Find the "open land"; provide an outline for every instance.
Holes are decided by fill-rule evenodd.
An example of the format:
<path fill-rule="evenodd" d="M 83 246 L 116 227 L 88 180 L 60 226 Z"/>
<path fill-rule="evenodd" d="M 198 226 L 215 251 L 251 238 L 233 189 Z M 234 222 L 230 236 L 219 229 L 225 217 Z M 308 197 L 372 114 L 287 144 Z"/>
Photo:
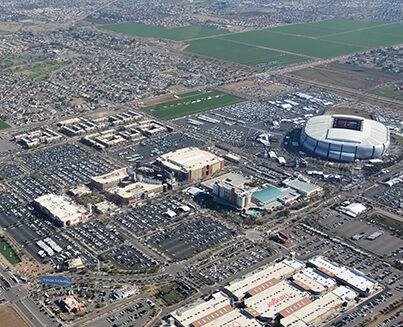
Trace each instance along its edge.
<path fill-rule="evenodd" d="M 4 307 L 0 309 L 0 324 L 1 326 L 14 327 L 22 327 L 27 326 L 24 322 L 16 313 L 11 307 Z"/>
<path fill-rule="evenodd" d="M 20 262 L 20 260 L 16 253 L 4 239 L 5 238 L 0 238 L 0 253 L 12 264 L 16 264 Z"/>

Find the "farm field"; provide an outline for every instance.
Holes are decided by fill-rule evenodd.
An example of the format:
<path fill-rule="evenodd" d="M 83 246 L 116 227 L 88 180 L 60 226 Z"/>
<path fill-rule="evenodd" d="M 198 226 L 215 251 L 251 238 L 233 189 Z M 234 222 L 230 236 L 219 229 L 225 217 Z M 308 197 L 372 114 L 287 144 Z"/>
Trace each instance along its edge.
<path fill-rule="evenodd" d="M 211 57 L 219 59 L 247 65 L 255 65 L 259 64 L 271 67 L 281 66 L 305 62 L 309 60 L 308 58 L 260 48 L 251 45 L 241 44 L 225 40 L 212 38 L 204 39 L 190 41 L 188 46 L 184 51 Z"/>
<path fill-rule="evenodd" d="M 296 24 L 288 25 L 267 29 L 268 31 L 279 32 L 298 35 L 311 36 L 313 37 L 322 36 L 335 33 L 346 32 L 352 31 L 358 29 L 368 28 L 385 24 L 381 22 L 365 21 L 357 21 L 345 19 L 332 19 L 318 22 L 301 24 Z"/>
<path fill-rule="evenodd" d="M 370 48 L 385 46 L 402 43 L 403 41 L 403 34 L 399 35 L 390 34 L 382 33 L 377 33 L 375 28 L 371 29 L 344 33 L 321 38 L 323 40 L 343 43 L 365 47 Z"/>
<path fill-rule="evenodd" d="M 378 69 L 370 68 L 347 64 L 331 63 L 331 64 L 302 69 L 291 73 L 293 75 L 307 79 L 349 88 L 359 90 L 366 90 L 377 87 L 379 85 L 393 82 L 401 80 L 401 74 L 388 72 L 384 72 Z"/>
<path fill-rule="evenodd" d="M 281 50 L 312 57 L 325 59 L 351 53 L 365 50 L 366 48 L 352 45 L 342 44 L 331 42 L 325 40 L 309 38 L 270 32 L 268 31 L 252 31 L 243 33 L 222 36 L 222 38 L 259 46 Z"/>
<path fill-rule="evenodd" d="M 139 109 L 162 119 L 168 120 L 202 112 L 213 109 L 237 103 L 244 100 L 217 92 L 210 92 L 196 95 L 177 100 L 162 103 L 142 108 Z"/>
<path fill-rule="evenodd" d="M 190 92 L 189 92 L 177 95 L 178 97 L 183 98 L 199 94 L 203 93 L 199 91 L 192 91 Z"/>
<path fill-rule="evenodd" d="M 121 24 L 103 25 L 99 26 L 99 28 L 131 35 L 142 37 L 164 38 L 172 40 L 178 41 L 219 34 L 228 33 L 228 31 L 222 30 L 217 30 L 209 28 L 198 26 L 188 26 L 170 29 L 165 29 L 165 28 L 137 23 L 119 23 Z"/>

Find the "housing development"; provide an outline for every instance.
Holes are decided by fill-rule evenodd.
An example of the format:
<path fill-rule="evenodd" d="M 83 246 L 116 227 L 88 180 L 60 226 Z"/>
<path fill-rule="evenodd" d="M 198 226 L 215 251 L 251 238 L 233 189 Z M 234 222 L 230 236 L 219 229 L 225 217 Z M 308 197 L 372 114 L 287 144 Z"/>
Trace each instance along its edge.
<path fill-rule="evenodd" d="M 307 327 L 399 327 L 403 325 L 403 94 L 402 84 L 403 25 L 402 4 L 398 1 L 348 1 L 174 0 L 41 0 L 19 1 L 11 0 L 0 2 L 0 326 L 11 327 Z"/>

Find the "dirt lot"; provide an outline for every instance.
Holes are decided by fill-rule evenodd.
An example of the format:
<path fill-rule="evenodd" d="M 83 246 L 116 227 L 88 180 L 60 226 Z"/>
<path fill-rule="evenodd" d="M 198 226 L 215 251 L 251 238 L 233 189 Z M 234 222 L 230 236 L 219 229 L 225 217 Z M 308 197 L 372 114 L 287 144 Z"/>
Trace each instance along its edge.
<path fill-rule="evenodd" d="M 379 71 L 381 70 L 366 67 L 349 65 L 350 64 L 330 63 L 332 64 L 307 68 L 293 72 L 292 74 L 303 78 L 323 83 L 326 83 L 349 88 L 359 90 L 367 90 L 372 89 L 383 84 L 401 80 L 402 76 L 401 74 Z"/>
<path fill-rule="evenodd" d="M 23 320 L 21 319 L 11 307 L 0 307 L 0 326 L 15 327 L 25 327 L 27 326 Z"/>

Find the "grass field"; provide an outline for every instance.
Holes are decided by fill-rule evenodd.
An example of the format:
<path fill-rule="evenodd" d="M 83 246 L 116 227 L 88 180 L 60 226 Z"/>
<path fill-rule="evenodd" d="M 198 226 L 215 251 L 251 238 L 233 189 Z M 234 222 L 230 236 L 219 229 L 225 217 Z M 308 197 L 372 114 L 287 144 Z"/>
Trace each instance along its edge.
<path fill-rule="evenodd" d="M 370 93 L 386 97 L 400 99 L 398 100 L 403 100 L 403 92 L 399 92 L 395 90 L 388 89 L 382 88 L 379 88 L 369 91 Z"/>
<path fill-rule="evenodd" d="M 381 22 L 365 21 L 357 21 L 345 19 L 332 19 L 318 22 L 301 24 L 295 24 L 277 27 L 268 29 L 268 31 L 272 31 L 285 33 L 299 35 L 310 36 L 314 37 L 326 35 L 336 33 L 352 31 L 352 30 L 371 27 L 380 25 L 385 24 Z"/>
<path fill-rule="evenodd" d="M 100 28 L 113 31 L 135 36 L 144 37 L 163 38 L 178 41 L 207 36 L 210 36 L 227 33 L 229 32 L 225 30 L 219 30 L 198 26 L 188 26 L 175 28 L 171 29 L 167 29 L 160 27 L 136 23 L 119 23 L 121 24 L 103 25 L 99 26 Z"/>
<path fill-rule="evenodd" d="M 263 49 L 254 46 L 237 43 L 220 39 L 208 38 L 210 39 L 203 39 L 191 41 L 185 51 L 198 54 L 247 65 L 254 65 L 261 64 L 273 67 L 305 62 L 310 59 L 280 52 Z"/>
<path fill-rule="evenodd" d="M 237 103 L 243 101 L 243 100 L 232 96 L 223 94 L 216 92 L 210 92 L 201 94 L 163 103 L 146 107 L 139 109 L 162 119 L 168 120 L 190 115 L 225 106 Z"/>
<path fill-rule="evenodd" d="M 401 43 L 403 42 L 403 32 L 400 36 L 398 35 L 382 33 L 377 33 L 375 28 L 371 29 L 344 33 L 321 38 L 323 40 L 344 43 L 363 47 L 372 48 L 391 45 Z"/>
<path fill-rule="evenodd" d="M 243 33 L 227 35 L 222 37 L 226 39 L 233 40 L 245 43 L 281 50 L 318 58 L 328 58 L 365 50 L 365 48 L 351 45 L 340 44 L 331 42 L 325 40 L 308 38 L 269 32 L 270 31 L 252 31 Z"/>
<path fill-rule="evenodd" d="M 20 262 L 21 261 L 18 256 L 8 243 L 4 238 L 0 237 L 0 253 L 12 264 L 16 264 Z"/>
<path fill-rule="evenodd" d="M 186 26 L 184 27 L 173 28 L 172 30 L 189 33 L 202 36 L 210 36 L 228 33 L 230 32 L 227 30 L 220 30 L 198 26 Z"/>
<path fill-rule="evenodd" d="M 10 128 L 10 126 L 6 123 L 5 122 L 0 120 L 0 130 L 3 129 Z"/>
<path fill-rule="evenodd" d="M 190 92 L 189 92 L 177 95 L 178 97 L 182 98 L 195 95 L 203 93 L 199 91 L 192 91 Z"/>
<path fill-rule="evenodd" d="M 25 323 L 16 313 L 11 307 L 4 307 L 0 309 L 0 326 L 13 327 L 24 327 L 28 326 Z"/>

